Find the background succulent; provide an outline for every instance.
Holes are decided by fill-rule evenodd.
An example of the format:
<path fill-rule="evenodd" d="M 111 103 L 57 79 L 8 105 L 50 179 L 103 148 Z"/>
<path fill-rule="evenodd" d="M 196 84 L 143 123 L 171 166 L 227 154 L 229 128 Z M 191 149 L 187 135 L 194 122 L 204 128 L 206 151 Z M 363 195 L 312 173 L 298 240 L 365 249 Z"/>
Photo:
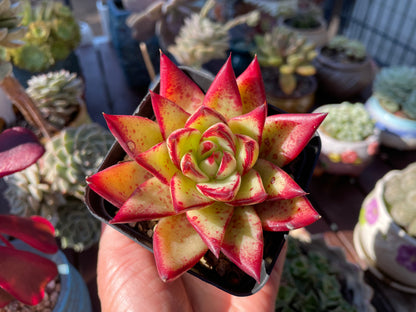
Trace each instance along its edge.
<path fill-rule="evenodd" d="M 78 77 L 76 73 L 71 73 L 65 70 L 55 72 L 51 72 L 35 76 L 28 80 L 28 87 L 26 91 L 30 97 L 34 100 L 44 118 L 58 129 L 61 129 L 69 124 L 76 116 L 80 111 L 83 104 L 82 96 L 84 91 L 84 82 Z"/>
<path fill-rule="evenodd" d="M 44 217 L 49 220 L 52 224 L 56 225 L 58 216 L 57 215 L 57 208 L 65 202 L 64 197 L 58 192 L 52 190 L 51 185 L 44 180 L 39 165 L 36 163 L 24 170 L 5 177 L 4 178 L 7 185 L 4 195 L 9 204 L 11 214 L 26 217 L 34 215 L 39 215 Z"/>
<path fill-rule="evenodd" d="M 75 196 L 81 200 L 84 198 L 84 190 L 86 186 L 85 177 L 91 175 L 101 163 L 114 140 L 110 133 L 96 123 L 92 123 L 74 127 L 66 128 L 46 143 L 46 152 L 43 159 L 43 164 L 45 168 L 45 179 L 52 185 L 53 189 L 58 190 L 63 194 Z"/>
<path fill-rule="evenodd" d="M 363 61 L 366 57 L 366 47 L 360 41 L 349 38 L 341 35 L 337 35 L 332 38 L 326 46 L 330 50 L 334 51 L 339 57 L 340 59 L 345 56 L 346 58 L 351 60 L 357 62 Z"/>
<path fill-rule="evenodd" d="M 384 188 L 384 200 L 389 211 L 394 221 L 406 230 L 409 235 L 416 237 L 416 165 L 414 164 L 404 169 L 397 175 L 386 181 Z"/>
<path fill-rule="evenodd" d="M 262 35 L 255 36 L 255 43 L 256 49 L 252 52 L 257 55 L 260 66 L 268 68 L 277 68 L 279 75 L 279 84 L 283 92 L 290 95 L 296 88 L 297 84 L 296 75 L 305 76 L 310 76 L 315 74 L 316 70 L 312 63 L 317 54 L 314 44 L 307 42 L 306 38 L 284 27 L 274 27 L 269 31 Z"/>
<path fill-rule="evenodd" d="M 375 121 L 371 119 L 369 114 L 362 103 L 356 103 L 344 102 L 340 104 L 331 106 L 321 111 L 329 112 L 323 123 L 321 124 L 320 129 L 328 135 L 338 140 L 345 141 L 351 141 L 351 142 L 363 140 L 374 133 L 375 125 Z"/>
<path fill-rule="evenodd" d="M 404 114 L 410 118 L 416 119 L 416 97 L 415 93 L 416 87 L 416 67 L 400 66 L 394 66 L 390 67 L 383 67 L 377 75 L 376 75 L 373 87 L 374 93 L 384 108 L 392 113 L 396 113 L 402 110 Z"/>
<path fill-rule="evenodd" d="M 180 64 L 189 66 L 200 67 L 207 62 L 214 59 L 226 59 L 226 52 L 229 48 L 229 42 L 230 38 L 228 33 L 230 29 L 240 24 L 246 23 L 252 26 L 258 22 L 259 14 L 255 11 L 239 16 L 234 19 L 224 23 L 213 20 L 208 17 L 208 12 L 215 6 L 215 1 L 208 0 L 205 4 L 199 14 L 195 13 L 186 18 L 184 24 L 181 28 L 178 35 L 175 39 L 175 44 L 168 47 L 168 50 Z"/>
<path fill-rule="evenodd" d="M 56 61 L 65 59 L 79 44 L 81 36 L 79 27 L 69 7 L 58 1 L 43 1 L 33 5 L 29 1 L 25 1 L 23 15 L 22 23 L 28 30 L 23 39 L 25 44 L 19 47 L 6 49 L 13 63 L 18 67 L 33 72 L 45 70 L 54 64 Z"/>

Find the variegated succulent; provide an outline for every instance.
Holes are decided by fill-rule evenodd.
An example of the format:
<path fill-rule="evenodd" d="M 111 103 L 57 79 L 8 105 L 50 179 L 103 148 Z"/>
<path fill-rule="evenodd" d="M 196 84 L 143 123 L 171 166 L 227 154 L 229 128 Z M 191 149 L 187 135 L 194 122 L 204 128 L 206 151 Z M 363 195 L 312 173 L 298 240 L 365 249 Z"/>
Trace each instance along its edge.
<path fill-rule="evenodd" d="M 111 223 L 126 223 L 150 220 L 159 220 L 153 230 L 153 251 L 159 274 L 163 281 L 173 280 L 198 263 L 209 250 L 218 258 L 221 253 L 259 283 L 263 249 L 263 231 L 284 231 L 305 226 L 317 220 L 319 216 L 305 196 L 305 191 L 281 168 L 293 161 L 304 148 L 326 114 L 282 114 L 267 116 L 267 107 L 264 86 L 257 57 L 237 79 L 229 58 L 217 75 L 206 93 L 165 55 L 161 53 L 160 64 L 160 93 L 150 92 L 156 121 L 140 116 L 104 115 L 109 128 L 127 154 L 130 159 L 106 168 L 86 178 L 90 188 L 115 206 L 119 208 Z"/>

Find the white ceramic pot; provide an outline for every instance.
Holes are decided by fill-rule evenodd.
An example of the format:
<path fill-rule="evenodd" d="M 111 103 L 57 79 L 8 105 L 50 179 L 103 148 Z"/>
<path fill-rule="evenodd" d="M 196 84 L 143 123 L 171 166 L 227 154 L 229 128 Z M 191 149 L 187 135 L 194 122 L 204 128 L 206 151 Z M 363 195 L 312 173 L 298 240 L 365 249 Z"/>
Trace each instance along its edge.
<path fill-rule="evenodd" d="M 403 285 L 405 289 L 416 289 L 416 238 L 409 235 L 399 226 L 394 222 L 386 207 L 383 196 L 385 182 L 401 172 L 398 170 L 393 170 L 388 173 L 381 179 L 377 183 L 374 189 L 365 199 L 361 207 L 359 222 L 355 230 L 355 234 L 357 238 L 354 242 L 357 250 L 362 250 L 362 257 L 371 265 L 399 285 Z"/>
<path fill-rule="evenodd" d="M 321 139 L 321 151 L 319 159 L 320 164 L 325 171 L 332 174 L 358 176 L 372 160 L 378 151 L 379 139 L 379 130 L 375 129 L 373 134 L 362 141 L 353 142 L 337 140 L 329 136 L 324 132 L 318 128 L 318 132 Z M 342 105 L 340 104 L 331 104 L 318 107 L 314 112 L 322 112 L 332 105 Z"/>
<path fill-rule="evenodd" d="M 378 100 L 375 96 L 372 96 L 366 101 L 365 106 L 374 120 L 376 120 L 376 125 L 381 131 L 380 141 L 382 145 L 402 150 L 411 150 L 416 149 L 416 120 L 412 120 L 399 117 L 383 109 Z"/>

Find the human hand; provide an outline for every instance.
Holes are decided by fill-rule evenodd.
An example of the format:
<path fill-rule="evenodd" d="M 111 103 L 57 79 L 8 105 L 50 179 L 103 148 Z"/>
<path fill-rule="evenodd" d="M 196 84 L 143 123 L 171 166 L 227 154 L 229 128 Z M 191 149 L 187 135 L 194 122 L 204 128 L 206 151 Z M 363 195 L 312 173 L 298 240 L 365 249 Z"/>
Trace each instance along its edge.
<path fill-rule="evenodd" d="M 185 274 L 171 282 L 162 282 L 159 277 L 152 253 L 127 237 L 109 226 L 105 226 L 101 237 L 98 257 L 97 274 L 98 292 L 103 312 L 150 311 L 196 311 L 200 312 L 209 311 L 274 311 L 275 301 L 283 268 L 286 251 L 286 243 L 281 252 L 281 255 L 276 263 L 269 280 L 263 288 L 255 294 L 247 297 L 239 297 L 231 295 L 189 274 Z"/>

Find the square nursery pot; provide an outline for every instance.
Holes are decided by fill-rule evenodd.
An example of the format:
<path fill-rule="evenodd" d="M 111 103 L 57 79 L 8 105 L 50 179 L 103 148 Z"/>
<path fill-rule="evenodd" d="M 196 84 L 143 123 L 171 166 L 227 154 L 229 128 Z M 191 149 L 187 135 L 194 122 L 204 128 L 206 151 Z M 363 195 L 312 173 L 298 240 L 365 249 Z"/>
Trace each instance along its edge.
<path fill-rule="evenodd" d="M 287 232 L 270 232 L 264 231 L 264 250 L 260 283 L 256 283 L 254 279 L 246 274 L 229 261 L 226 268 L 231 268 L 224 273 L 220 273 L 214 268 L 208 268 L 200 262 L 187 272 L 214 286 L 233 295 L 240 296 L 248 296 L 253 294 L 262 288 L 267 281 L 284 243 Z M 87 206 L 92 214 L 100 220 L 109 225 L 130 238 L 142 246 L 152 251 L 152 240 L 144 231 L 140 231 L 137 226 L 132 226 L 128 224 L 108 224 L 116 214 L 117 208 L 105 200 L 93 191 L 87 186 L 85 198 Z M 284 169 L 292 175 L 297 183 L 306 191 L 319 156 L 321 144 L 319 136 L 315 135 L 296 159 Z M 116 142 L 109 151 L 101 166 L 98 170 L 102 170 L 121 161 L 126 154 L 119 144 Z M 211 83 L 213 78 L 204 73 L 185 67 L 180 68 L 187 74 L 206 92 Z M 134 114 L 149 118 L 154 120 L 154 116 L 151 103 L 150 94 L 147 94 L 138 107 Z M 269 115 L 284 113 L 269 105 Z M 215 258 L 209 251 L 204 257 L 206 258 Z M 156 84 L 152 91 L 158 92 L 160 84 Z"/>

